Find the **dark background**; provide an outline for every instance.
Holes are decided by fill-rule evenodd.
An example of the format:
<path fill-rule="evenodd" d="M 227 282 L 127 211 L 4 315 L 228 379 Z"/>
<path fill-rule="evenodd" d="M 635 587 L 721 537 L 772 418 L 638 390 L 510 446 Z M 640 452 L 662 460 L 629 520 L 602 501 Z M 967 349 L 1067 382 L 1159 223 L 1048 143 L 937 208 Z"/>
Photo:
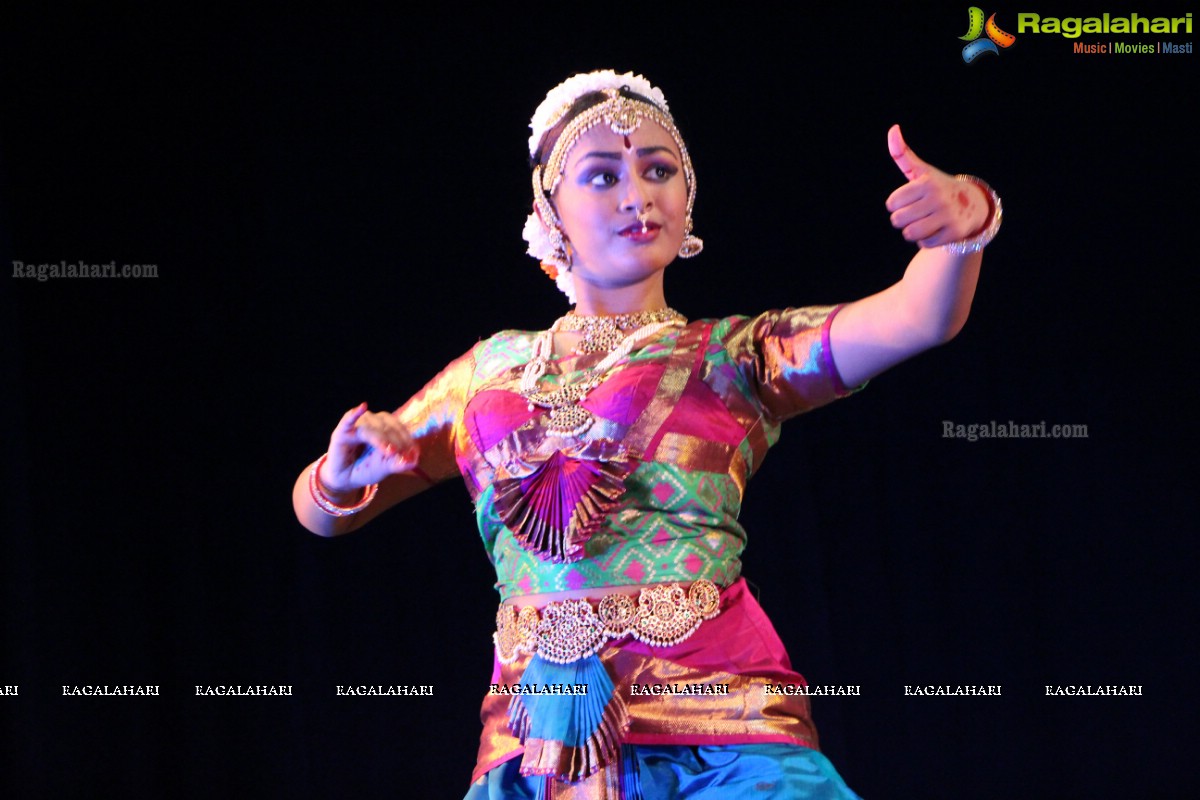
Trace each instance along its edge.
<path fill-rule="evenodd" d="M 702 256 L 669 269 L 668 298 L 691 318 L 855 299 L 897 280 L 913 250 L 889 227 L 883 201 L 903 179 L 886 152 L 885 130 L 899 121 L 914 152 L 948 171 L 981 174 L 1004 196 L 1007 224 L 988 254 L 971 321 L 955 342 L 877 379 L 859 396 L 791 423 L 748 494 L 746 569 L 798 667 L 814 684 L 861 684 L 862 696 L 813 702 L 825 752 L 864 797 L 1186 797 L 1194 794 L 1194 534 L 1196 134 L 1185 118 L 1196 106 L 1198 55 L 1076 55 L 1059 35 L 1019 35 L 1014 47 L 966 66 L 960 56 L 967 6 L 774 12 L 743 5 L 707 15 L 627 3 L 551 18 L 530 7 L 482 18 L 464 8 L 433 14 L 132 18 L 113 12 L 4 24 L 0 162 L 4 261 L 156 263 L 157 280 L 0 280 L 4 439 L 0 684 L 19 685 L 19 696 L 0 697 L 1 786 L 9 796 L 462 796 L 473 764 L 496 598 L 464 488 L 447 484 L 397 508 L 356 535 L 327 542 L 302 531 L 290 511 L 290 486 L 349 406 L 395 407 L 470 344 L 500 328 L 545 328 L 566 306 L 524 252 L 520 232 L 528 206 L 527 119 L 548 88 L 575 72 L 605 67 L 643 72 L 666 92 L 696 162 Z M 942 421 L 1087 424 L 1087 439 L 965 441 L 942 438 Z M 292 698 L 195 698 L 194 684 L 293 684 Z M 63 684 L 160 684 L 159 698 L 63 698 Z M 434 684 L 435 697 L 336 698 L 336 684 Z M 1142 697 L 1046 698 L 1045 684 L 1142 684 Z M 1002 684 L 1002 697 L 904 697 L 905 684 Z M 1044 15 L 1181 14 L 1187 7 L 1036 7 Z M 1083 39 L 1194 41 L 1183 36 L 1087 36 Z M 1017 33 L 1014 10 L 986 8 L 1006 30 Z"/>

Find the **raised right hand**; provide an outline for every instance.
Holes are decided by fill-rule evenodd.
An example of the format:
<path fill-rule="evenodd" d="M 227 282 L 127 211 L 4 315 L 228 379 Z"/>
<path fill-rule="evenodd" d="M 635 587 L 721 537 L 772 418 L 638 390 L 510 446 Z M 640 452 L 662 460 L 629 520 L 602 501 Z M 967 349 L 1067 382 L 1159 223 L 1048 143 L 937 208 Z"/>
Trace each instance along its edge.
<path fill-rule="evenodd" d="M 889 129 L 887 138 L 890 155 L 909 182 L 893 192 L 886 201 L 893 226 L 901 231 L 905 239 L 916 243 L 922 248 L 932 248 L 971 237 L 982 230 L 989 218 L 989 205 L 986 193 L 977 184 L 957 180 L 918 157 L 906 143 L 897 124 Z"/>
<path fill-rule="evenodd" d="M 318 476 L 321 484 L 327 491 L 334 493 L 351 493 L 371 484 L 378 483 L 385 477 L 413 469 L 418 464 L 419 448 L 406 427 L 390 412 L 370 412 L 365 402 L 346 412 L 332 434 L 326 459 Z"/>

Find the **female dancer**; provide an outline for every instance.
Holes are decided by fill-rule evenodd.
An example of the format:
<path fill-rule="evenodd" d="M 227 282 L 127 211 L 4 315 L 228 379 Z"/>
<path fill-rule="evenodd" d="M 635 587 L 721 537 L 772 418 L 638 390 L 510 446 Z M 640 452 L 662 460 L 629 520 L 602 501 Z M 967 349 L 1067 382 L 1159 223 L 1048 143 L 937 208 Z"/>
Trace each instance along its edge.
<path fill-rule="evenodd" d="M 820 752 L 803 687 L 771 625 L 738 574 L 745 533 L 736 521 L 746 480 L 758 467 L 785 419 L 849 393 L 886 368 L 955 336 L 967 318 L 984 246 L 1000 227 L 1000 201 L 981 180 L 946 175 L 915 156 L 895 126 L 888 133 L 889 152 L 908 181 L 887 199 L 892 224 L 920 248 L 898 284 L 845 306 L 792 308 L 745 317 L 689 321 L 665 304 L 663 275 L 668 263 L 702 249 L 691 228 L 696 182 L 691 160 L 661 92 L 640 76 L 604 71 L 574 76 L 550 92 L 533 117 L 530 141 L 534 202 L 524 233 L 530 248 L 575 307 L 542 332 L 503 331 L 469 349 L 394 414 L 351 408 L 333 431 L 328 452 L 299 476 L 293 498 L 298 518 L 311 532 L 327 536 L 345 533 L 429 485 L 461 474 L 476 505 L 478 525 L 496 572 L 500 596 L 492 686 L 483 703 L 484 730 L 470 797 L 680 798 L 775 797 L 855 797 Z"/>

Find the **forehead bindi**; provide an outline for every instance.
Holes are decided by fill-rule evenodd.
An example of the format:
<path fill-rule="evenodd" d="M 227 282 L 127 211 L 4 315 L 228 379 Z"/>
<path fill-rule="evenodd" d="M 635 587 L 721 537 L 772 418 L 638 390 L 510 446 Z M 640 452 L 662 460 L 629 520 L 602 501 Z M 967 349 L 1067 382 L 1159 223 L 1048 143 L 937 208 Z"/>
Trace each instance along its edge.
<path fill-rule="evenodd" d="M 567 161 L 570 169 L 589 159 L 621 160 L 626 154 L 633 154 L 639 157 L 654 154 L 668 155 L 677 163 L 680 159 L 676 144 L 670 134 L 657 123 L 643 119 L 638 128 L 627 135 L 616 134 L 606 125 L 600 124 L 581 136 L 572 149 Z"/>

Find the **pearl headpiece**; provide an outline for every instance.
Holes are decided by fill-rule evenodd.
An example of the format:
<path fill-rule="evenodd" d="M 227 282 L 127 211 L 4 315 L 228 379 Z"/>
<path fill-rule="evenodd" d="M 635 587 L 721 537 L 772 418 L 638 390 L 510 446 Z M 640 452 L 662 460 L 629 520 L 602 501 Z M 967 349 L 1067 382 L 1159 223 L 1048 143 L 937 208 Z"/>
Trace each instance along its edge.
<path fill-rule="evenodd" d="M 543 267 L 573 304 L 575 299 L 560 221 L 549 199 L 561 181 L 567 156 L 581 137 L 598 124 L 605 123 L 615 134 L 626 135 L 636 130 L 645 118 L 657 123 L 672 136 L 680 152 L 687 191 L 685 238 L 678 255 L 686 258 L 697 254 L 703 246 L 702 241 L 691 235 L 692 221 L 691 216 L 696 190 L 695 177 L 689 153 L 675 124 L 662 91 L 641 76 L 632 73 L 618 74 L 610 69 L 572 76 L 550 91 L 535 112 L 530 124 L 532 133 L 529 142 L 530 156 L 536 155 L 547 132 L 560 122 L 579 97 L 595 92 L 604 92 L 606 99 L 580 113 L 563 129 L 547 159 L 544 171 L 540 164 L 534 167 L 532 178 L 535 211 L 527 219 L 522 237 L 529 243 L 528 253 L 543 263 Z M 648 99 L 653 103 L 623 96 L 619 91 L 624 88 Z"/>
<path fill-rule="evenodd" d="M 663 111 L 669 113 L 667 102 L 662 90 L 653 86 L 642 75 L 635 75 L 631 72 L 619 75 L 612 70 L 601 70 L 572 76 L 549 91 L 534 113 L 530 125 L 529 153 L 531 157 L 535 155 L 547 131 L 558 123 L 578 98 L 586 94 L 625 87 L 652 101 Z"/>

